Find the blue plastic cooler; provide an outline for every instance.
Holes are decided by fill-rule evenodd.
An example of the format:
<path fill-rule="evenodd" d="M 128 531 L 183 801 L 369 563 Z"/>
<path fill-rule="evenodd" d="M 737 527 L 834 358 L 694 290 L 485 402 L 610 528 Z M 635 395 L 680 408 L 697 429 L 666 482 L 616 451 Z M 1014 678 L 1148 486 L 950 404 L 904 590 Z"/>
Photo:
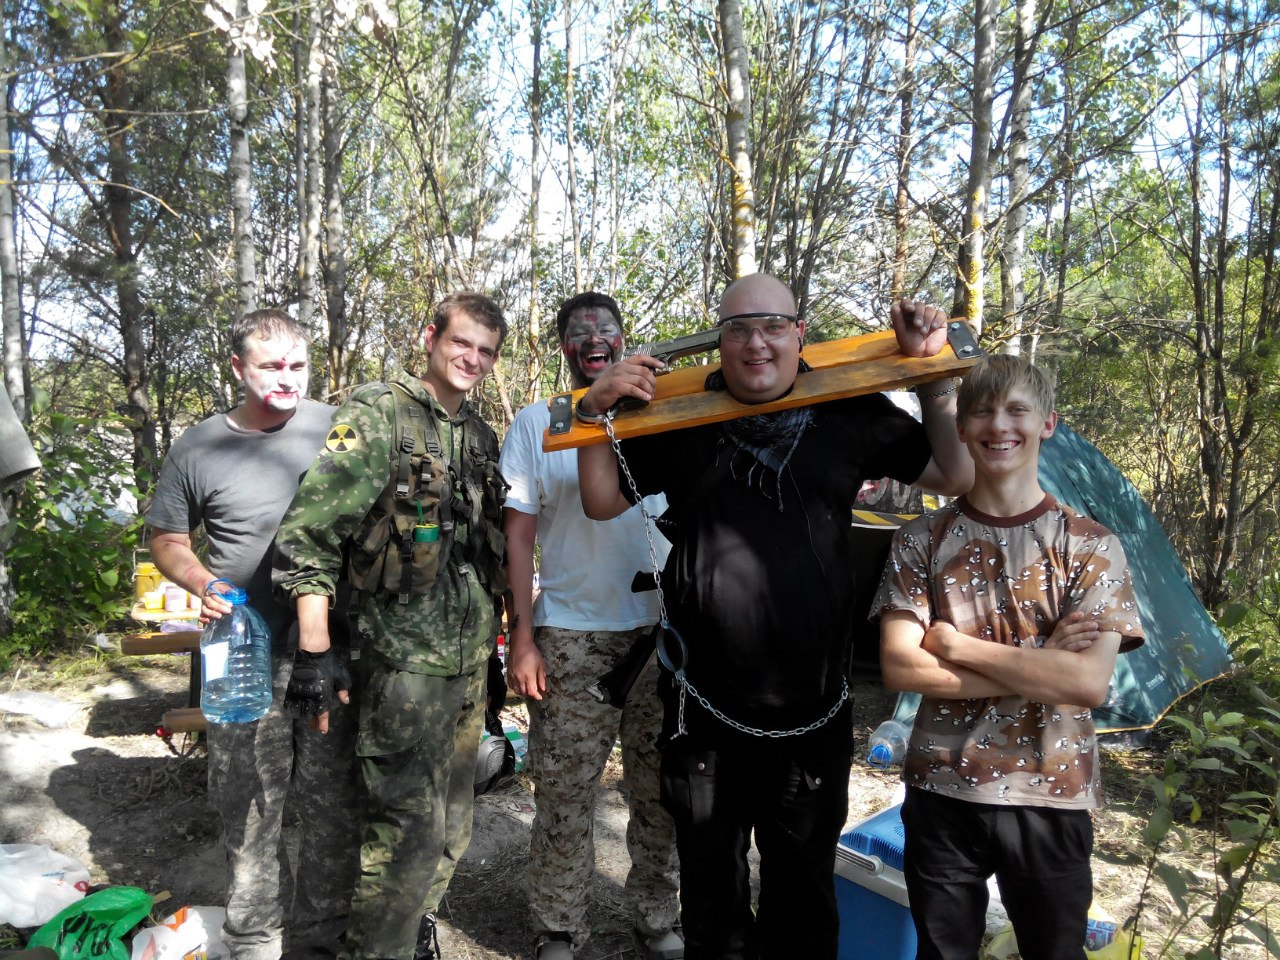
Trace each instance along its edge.
<path fill-rule="evenodd" d="M 905 837 L 900 814 L 900 805 L 896 805 L 858 824 L 840 838 L 836 853 L 835 882 L 840 924 L 838 960 L 913 960 L 917 947 L 917 936 L 912 922 L 903 872 Z"/>

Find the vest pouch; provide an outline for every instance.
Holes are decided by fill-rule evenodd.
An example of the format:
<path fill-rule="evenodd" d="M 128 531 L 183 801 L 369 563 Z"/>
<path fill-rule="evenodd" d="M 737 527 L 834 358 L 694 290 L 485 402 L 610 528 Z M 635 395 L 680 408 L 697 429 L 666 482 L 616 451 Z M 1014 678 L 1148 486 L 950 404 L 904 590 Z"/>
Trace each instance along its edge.
<path fill-rule="evenodd" d="M 390 516 L 371 514 L 365 518 L 359 531 L 352 537 L 348 565 L 348 580 L 354 590 L 370 594 L 381 587 L 387 545 L 391 537 L 392 525 Z"/>
<path fill-rule="evenodd" d="M 491 595 L 498 598 L 509 586 L 506 563 L 506 538 L 501 525 L 502 509 L 509 486 L 502 475 L 497 462 L 489 460 L 484 463 L 483 476 L 483 521 L 481 527 L 484 533 L 481 549 L 482 553 L 477 562 Z"/>
<path fill-rule="evenodd" d="M 398 595 L 425 595 L 436 581 L 440 568 L 443 549 L 448 547 L 450 539 L 442 529 L 434 541 L 414 540 L 415 518 L 401 514 L 393 517 L 393 532 L 383 551 L 384 560 L 380 588 L 383 592 Z M 406 555 L 410 566 L 406 572 Z"/>

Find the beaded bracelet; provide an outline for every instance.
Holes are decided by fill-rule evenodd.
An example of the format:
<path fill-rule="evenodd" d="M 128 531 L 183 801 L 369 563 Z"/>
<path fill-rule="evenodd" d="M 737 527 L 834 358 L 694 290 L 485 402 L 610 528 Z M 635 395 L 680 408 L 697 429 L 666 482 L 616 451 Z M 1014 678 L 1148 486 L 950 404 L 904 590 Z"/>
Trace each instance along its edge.
<path fill-rule="evenodd" d="M 957 391 L 957 381 L 953 378 L 951 378 L 947 387 L 936 392 L 930 393 L 921 393 L 919 387 L 912 387 L 912 391 L 920 399 L 934 399 L 944 397 Z"/>

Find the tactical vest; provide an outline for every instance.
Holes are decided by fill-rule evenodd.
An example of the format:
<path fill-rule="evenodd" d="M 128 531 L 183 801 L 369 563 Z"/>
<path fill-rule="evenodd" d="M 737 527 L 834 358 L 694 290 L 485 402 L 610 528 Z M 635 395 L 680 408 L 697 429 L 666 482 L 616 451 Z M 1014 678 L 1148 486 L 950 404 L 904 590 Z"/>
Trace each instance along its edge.
<path fill-rule="evenodd" d="M 448 562 L 471 562 L 491 595 L 499 598 L 507 586 L 501 512 L 507 486 L 498 469 L 498 448 L 492 432 L 473 415 L 463 423 L 464 445 L 462 463 L 449 464 L 451 452 L 441 449 L 436 415 L 399 383 L 382 384 L 395 402 L 389 481 L 352 539 L 348 568 L 352 588 L 366 594 L 395 594 L 401 604 L 428 593 Z"/>

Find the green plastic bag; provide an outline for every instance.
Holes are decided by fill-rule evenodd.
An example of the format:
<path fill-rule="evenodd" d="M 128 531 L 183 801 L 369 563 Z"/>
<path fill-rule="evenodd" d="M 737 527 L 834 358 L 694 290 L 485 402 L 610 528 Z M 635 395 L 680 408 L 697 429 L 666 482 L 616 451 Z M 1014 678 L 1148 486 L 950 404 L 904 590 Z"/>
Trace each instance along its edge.
<path fill-rule="evenodd" d="M 37 931 L 28 942 L 30 947 L 47 947 L 53 949 L 61 960 L 130 960 L 130 950 L 123 941 L 123 937 L 149 915 L 153 901 L 152 896 L 137 887 L 115 886 L 89 895 L 62 910 Z"/>

